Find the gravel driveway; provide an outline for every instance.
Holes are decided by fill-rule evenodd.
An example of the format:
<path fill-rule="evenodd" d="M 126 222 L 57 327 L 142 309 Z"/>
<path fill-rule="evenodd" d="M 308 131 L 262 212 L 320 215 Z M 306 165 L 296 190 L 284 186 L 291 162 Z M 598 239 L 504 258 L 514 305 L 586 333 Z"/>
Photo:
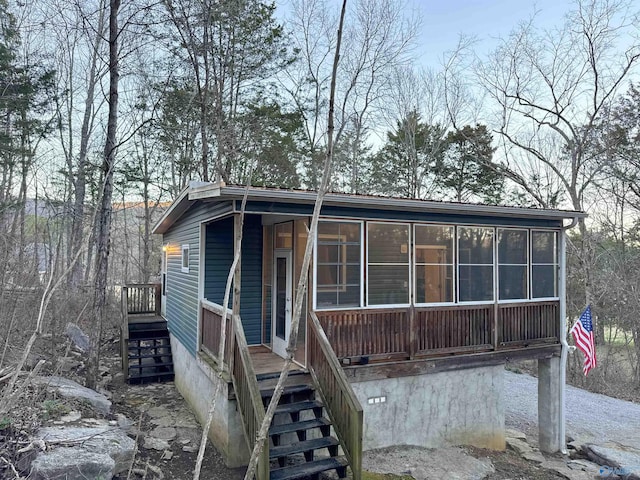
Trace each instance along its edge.
<path fill-rule="evenodd" d="M 566 418 L 566 434 L 583 442 L 599 442 L 611 441 L 629 445 L 640 445 L 640 405 L 594 393 L 567 385 L 565 406 Z M 506 427 L 524 431 L 530 437 L 537 438 L 537 379 L 527 374 L 518 374 L 505 370 L 504 384 L 505 390 L 505 419 Z"/>

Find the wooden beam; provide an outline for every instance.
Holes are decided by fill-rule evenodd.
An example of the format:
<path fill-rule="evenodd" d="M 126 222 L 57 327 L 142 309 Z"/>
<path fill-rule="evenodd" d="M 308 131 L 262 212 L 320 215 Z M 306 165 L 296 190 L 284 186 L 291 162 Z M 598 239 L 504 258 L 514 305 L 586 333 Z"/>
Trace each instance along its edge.
<path fill-rule="evenodd" d="M 358 382 L 419 375 L 487 366 L 493 366 L 519 360 L 549 358 L 560 355 L 561 345 L 553 345 L 501 351 L 423 359 L 363 365 L 356 365 L 344 367 L 345 374 L 350 382 Z"/>

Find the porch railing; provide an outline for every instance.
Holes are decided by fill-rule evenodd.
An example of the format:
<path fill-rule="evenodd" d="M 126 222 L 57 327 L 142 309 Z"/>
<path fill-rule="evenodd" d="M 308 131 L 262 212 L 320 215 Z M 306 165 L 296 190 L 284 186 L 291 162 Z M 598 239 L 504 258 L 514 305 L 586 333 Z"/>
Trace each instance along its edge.
<path fill-rule="evenodd" d="M 254 448 L 257 434 L 263 421 L 265 414 L 260 392 L 241 321 L 240 317 L 236 316 L 232 321 L 227 320 L 227 329 L 225 353 L 222 359 L 222 365 L 230 372 L 236 398 L 238 410 L 242 420 L 244 432 L 250 452 Z M 201 303 L 202 323 L 202 346 L 219 361 L 219 344 L 222 328 L 223 306 L 202 299 Z M 256 480 L 269 480 L 269 444 L 266 440 L 256 470 Z M 232 312 L 227 310 L 227 319 L 232 318 Z"/>
<path fill-rule="evenodd" d="M 128 284 L 122 288 L 123 308 L 129 315 L 140 314 L 151 314 L 160 315 L 161 303 L 161 284 Z"/>
<path fill-rule="evenodd" d="M 428 356 L 496 350 L 559 342 L 559 301 L 554 301 L 499 304 L 441 306 L 393 309 L 371 309 L 328 311 L 316 311 L 317 316 L 337 357 L 367 357 L 368 361 L 403 359 Z"/>
<path fill-rule="evenodd" d="M 336 433 L 340 441 L 353 473 L 353 480 L 361 480 L 362 451 L 363 415 L 362 408 L 343 371 L 316 314 L 311 312 L 309 326 L 307 363 L 333 424 Z"/>

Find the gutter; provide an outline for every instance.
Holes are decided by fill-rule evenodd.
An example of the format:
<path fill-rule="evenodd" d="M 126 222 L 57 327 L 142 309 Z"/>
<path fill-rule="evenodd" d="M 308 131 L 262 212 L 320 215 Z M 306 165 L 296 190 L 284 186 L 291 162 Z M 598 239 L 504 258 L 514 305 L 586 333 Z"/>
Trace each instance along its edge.
<path fill-rule="evenodd" d="M 566 369 L 568 352 L 573 350 L 574 347 L 570 347 L 567 342 L 566 335 L 567 318 L 566 317 L 566 231 L 576 226 L 578 222 L 578 217 L 573 217 L 571 222 L 568 226 L 563 226 L 560 247 L 560 256 L 561 262 L 560 269 L 562 277 L 560 283 L 560 297 L 562 300 L 560 304 L 560 326 L 561 354 L 560 377 L 560 426 L 559 430 L 560 442 L 560 450 L 563 455 L 569 454 L 566 447 L 566 413 L 565 408 L 566 386 Z"/>

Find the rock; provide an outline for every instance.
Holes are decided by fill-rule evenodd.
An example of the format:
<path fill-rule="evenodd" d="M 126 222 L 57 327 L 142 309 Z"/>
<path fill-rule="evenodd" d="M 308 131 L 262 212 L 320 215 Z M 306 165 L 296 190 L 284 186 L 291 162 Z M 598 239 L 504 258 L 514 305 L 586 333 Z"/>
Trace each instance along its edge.
<path fill-rule="evenodd" d="M 635 480 L 640 480 L 640 450 L 632 447 L 609 442 L 604 444 L 587 444 L 583 446 L 589 458 L 602 466 L 600 472 L 601 476 L 612 475 L 618 475 L 626 479 Z"/>
<path fill-rule="evenodd" d="M 111 409 L 111 402 L 103 395 L 95 391 L 85 387 L 72 380 L 61 377 L 53 376 L 48 377 L 37 377 L 35 382 L 42 385 L 46 385 L 50 389 L 55 391 L 62 397 L 86 401 L 90 403 L 96 411 L 105 415 L 109 414 Z"/>
<path fill-rule="evenodd" d="M 522 440 L 515 438 L 507 438 L 506 440 L 507 448 L 509 448 L 517 453 L 526 460 L 538 463 L 542 463 L 546 460 L 539 451 L 534 449 L 526 442 Z"/>
<path fill-rule="evenodd" d="M 90 349 L 90 340 L 88 336 L 81 330 L 79 326 L 73 323 L 68 323 L 65 330 L 65 335 L 67 335 L 76 347 L 83 352 L 88 352 Z"/>
<path fill-rule="evenodd" d="M 149 437 L 150 436 L 164 440 L 170 441 L 176 438 L 177 434 L 176 429 L 172 427 L 158 427 L 149 433 Z"/>
<path fill-rule="evenodd" d="M 171 460 L 174 454 L 173 453 L 171 450 L 165 450 L 162 455 L 161 459 L 166 460 Z"/>
<path fill-rule="evenodd" d="M 155 425 L 159 427 L 168 427 L 173 426 L 175 422 L 174 421 L 173 417 L 169 416 L 163 416 L 165 417 L 153 418 L 149 421 Z"/>
<path fill-rule="evenodd" d="M 70 357 L 59 357 L 57 361 L 57 366 L 60 372 L 68 372 L 82 365 L 82 362 Z"/>
<path fill-rule="evenodd" d="M 189 453 L 193 453 L 198 451 L 199 447 L 192 445 L 185 445 L 182 447 L 182 451 Z"/>
<path fill-rule="evenodd" d="M 42 453 L 50 454 L 63 447 L 56 447 L 57 444 L 73 445 L 74 449 L 96 454 L 96 453 L 108 455 L 114 462 L 114 475 L 127 470 L 134 456 L 135 448 L 135 441 L 127 436 L 123 431 L 117 428 L 93 427 L 68 427 L 49 427 L 41 428 L 37 433 L 37 438 L 41 439 L 53 447 L 49 452 L 42 452 L 36 457 L 36 461 Z M 98 478 L 89 476 L 85 478 Z"/>
<path fill-rule="evenodd" d="M 122 429 L 126 431 L 130 430 L 133 425 L 133 421 L 127 418 L 125 415 L 118 413 L 116 416 L 117 425 Z"/>
<path fill-rule="evenodd" d="M 170 444 L 165 440 L 156 437 L 146 436 L 144 442 L 143 447 L 147 449 L 151 449 L 155 450 L 162 451 L 170 449 Z"/>
<path fill-rule="evenodd" d="M 60 417 L 60 421 L 64 423 L 69 423 L 77 421 L 81 419 L 82 417 L 80 412 L 76 411 L 70 411 L 69 413 Z"/>
<path fill-rule="evenodd" d="M 162 471 L 159 467 L 152 465 L 148 465 L 148 469 L 155 474 L 157 478 L 161 480 L 164 479 L 164 475 Z"/>
<path fill-rule="evenodd" d="M 113 458 L 105 453 L 87 451 L 80 447 L 61 447 L 45 452 L 40 452 L 32 463 L 29 478 L 35 480 L 80 480 L 104 478 L 111 479 L 115 473 L 116 464 Z"/>
<path fill-rule="evenodd" d="M 417 480 L 440 480 L 444 478 L 454 480 L 480 480 L 495 472 L 493 465 L 489 459 L 477 459 L 468 454 L 461 447 L 449 447 L 437 449 L 430 449 L 408 446 L 391 447 L 365 452 L 363 460 L 363 467 L 368 471 L 381 474 L 385 474 L 402 472 L 411 476 Z"/>
<path fill-rule="evenodd" d="M 581 469 L 576 469 L 569 467 L 568 463 L 565 459 L 552 458 L 548 460 L 545 460 L 541 465 L 542 468 L 556 472 L 569 480 L 593 480 L 594 475 L 598 473 L 598 469 L 596 468 L 589 472 Z"/>
<path fill-rule="evenodd" d="M 163 406 L 158 406 L 150 408 L 145 412 L 152 418 L 159 418 L 164 417 L 171 416 L 171 412 L 165 407 Z"/>
<path fill-rule="evenodd" d="M 505 428 L 505 437 L 508 438 L 521 440 L 526 442 L 526 436 L 524 433 L 517 430 L 507 428 L 506 430 Z"/>

